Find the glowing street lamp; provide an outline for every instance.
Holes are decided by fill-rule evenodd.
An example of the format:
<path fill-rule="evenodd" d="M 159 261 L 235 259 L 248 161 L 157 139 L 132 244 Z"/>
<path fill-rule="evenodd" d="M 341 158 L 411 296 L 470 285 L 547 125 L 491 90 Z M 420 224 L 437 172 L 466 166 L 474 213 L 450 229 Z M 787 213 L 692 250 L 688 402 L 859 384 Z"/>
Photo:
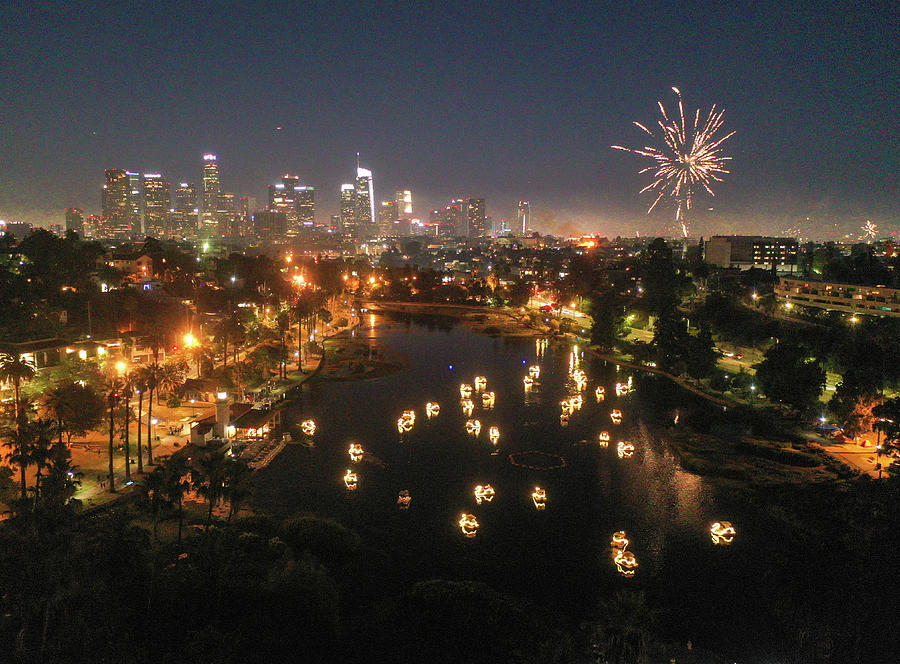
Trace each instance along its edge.
<path fill-rule="evenodd" d="M 125 371 L 126 367 L 125 363 L 122 361 L 118 361 L 116 364 L 116 368 L 117 372 L 121 374 Z"/>

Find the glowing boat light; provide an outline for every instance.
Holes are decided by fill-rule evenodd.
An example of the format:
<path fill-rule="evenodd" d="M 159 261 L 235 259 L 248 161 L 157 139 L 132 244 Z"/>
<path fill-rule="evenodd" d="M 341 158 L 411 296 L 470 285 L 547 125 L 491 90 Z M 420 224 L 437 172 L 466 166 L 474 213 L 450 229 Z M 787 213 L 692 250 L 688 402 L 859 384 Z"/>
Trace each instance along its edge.
<path fill-rule="evenodd" d="M 300 427 L 303 434 L 309 436 L 314 436 L 316 429 L 316 425 L 314 420 L 310 419 L 302 422 Z"/>
<path fill-rule="evenodd" d="M 482 504 L 482 502 L 490 503 L 493 499 L 495 495 L 495 491 L 489 483 L 485 485 L 477 485 L 474 490 L 474 494 L 477 504 Z"/>
<path fill-rule="evenodd" d="M 460 395 L 462 399 L 467 399 L 471 398 L 472 394 L 472 386 L 467 384 L 461 384 L 460 389 Z"/>
<path fill-rule="evenodd" d="M 491 426 L 489 430 L 489 438 L 491 443 L 496 446 L 499 440 L 500 436 L 500 431 L 498 426 Z"/>
<path fill-rule="evenodd" d="M 628 394 L 630 388 L 628 384 L 624 383 L 619 383 L 617 382 L 615 386 L 615 391 L 617 396 L 624 396 Z"/>
<path fill-rule="evenodd" d="M 595 396 L 598 403 L 603 401 L 605 398 L 605 388 L 601 386 L 597 386 L 595 390 Z"/>
<path fill-rule="evenodd" d="M 482 402 L 483 408 L 488 409 L 493 409 L 495 402 L 495 394 L 492 390 L 492 392 L 484 392 L 482 395 Z"/>
<path fill-rule="evenodd" d="M 480 420 L 467 420 L 465 427 L 467 433 L 476 437 L 480 434 L 481 426 Z"/>
<path fill-rule="evenodd" d="M 610 412 L 610 418 L 613 423 L 617 425 L 621 424 L 623 416 L 621 410 L 615 409 Z"/>
<path fill-rule="evenodd" d="M 473 382 L 475 390 L 480 391 L 486 389 L 487 381 L 485 377 L 481 376 L 476 376 Z"/>
<path fill-rule="evenodd" d="M 458 524 L 463 535 L 468 538 L 473 538 L 476 536 L 479 526 L 479 524 L 475 516 L 471 514 L 463 513 L 459 519 Z"/>
<path fill-rule="evenodd" d="M 629 541 L 625 531 L 618 531 L 613 534 L 610 545 L 614 551 L 624 551 L 628 547 Z"/>
<path fill-rule="evenodd" d="M 358 485 L 358 477 L 357 473 L 353 472 L 352 470 L 348 469 L 344 475 L 343 480 L 347 489 L 352 491 L 356 489 Z"/>
<path fill-rule="evenodd" d="M 427 402 L 426 405 L 426 414 L 428 418 L 432 418 L 437 416 L 440 412 L 440 404 L 433 402 Z"/>
<path fill-rule="evenodd" d="M 534 365 L 528 368 L 529 374 L 531 378 L 535 380 L 539 378 L 541 369 L 539 365 Z"/>
<path fill-rule="evenodd" d="M 351 443 L 348 451 L 351 461 L 355 463 L 360 461 L 364 455 L 364 451 L 361 445 L 355 443 Z"/>
<path fill-rule="evenodd" d="M 531 495 L 535 508 L 540 511 L 545 510 L 546 506 L 547 497 L 546 496 L 546 491 L 540 487 L 535 487 L 535 488 Z"/>
<path fill-rule="evenodd" d="M 408 490 L 401 490 L 398 495 L 397 503 L 400 509 L 408 509 L 411 501 L 411 496 Z"/>
<path fill-rule="evenodd" d="M 618 571 L 625 577 L 633 577 L 638 566 L 636 558 L 632 552 L 627 550 L 625 551 L 619 551 L 614 558 L 614 562 L 616 565 Z"/>
<path fill-rule="evenodd" d="M 465 399 L 461 401 L 461 408 L 463 413 L 466 417 L 470 417 L 473 413 L 474 409 L 474 403 L 469 399 Z"/>
<path fill-rule="evenodd" d="M 610 434 L 606 431 L 601 431 L 598 436 L 598 442 L 600 447 L 607 448 L 610 441 Z"/>
<path fill-rule="evenodd" d="M 633 444 L 629 442 L 625 441 L 619 441 L 617 444 L 617 454 L 618 458 L 632 458 L 635 449 Z"/>
<path fill-rule="evenodd" d="M 732 543 L 736 534 L 736 530 L 730 522 L 726 521 L 714 522 L 710 529 L 710 533 L 713 543 L 719 545 L 728 545 Z"/>

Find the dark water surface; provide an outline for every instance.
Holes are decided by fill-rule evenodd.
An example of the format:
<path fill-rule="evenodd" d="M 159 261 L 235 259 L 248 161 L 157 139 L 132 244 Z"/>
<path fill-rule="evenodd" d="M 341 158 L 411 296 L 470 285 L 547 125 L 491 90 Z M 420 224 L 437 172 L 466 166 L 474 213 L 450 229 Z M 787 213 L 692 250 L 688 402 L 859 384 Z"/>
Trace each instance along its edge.
<path fill-rule="evenodd" d="M 585 353 L 571 343 L 488 337 L 442 322 L 441 328 L 375 315 L 355 334 L 393 349 L 408 358 L 408 367 L 395 374 L 367 381 L 321 381 L 309 386 L 286 413 L 286 426 L 312 416 L 318 427 L 313 448 L 293 444 L 257 475 L 255 503 L 261 509 L 284 516 L 307 512 L 332 517 L 360 533 L 372 549 L 372 573 L 385 576 L 385 592 L 428 578 L 472 579 L 486 582 L 499 591 L 521 595 L 575 621 L 590 618 L 599 602 L 621 588 L 647 591 L 649 603 L 661 609 L 660 626 L 670 634 L 728 652 L 766 651 L 771 621 L 769 607 L 775 599 L 759 580 L 766 575 L 765 548 L 768 532 L 764 518 L 748 508 L 731 504 L 701 478 L 681 469 L 664 441 L 649 431 L 637 403 L 640 377 Z M 476 374 L 487 377 L 487 390 L 496 393 L 495 409 L 484 410 L 476 393 L 474 415 L 483 425 L 478 440 L 466 434 L 459 393 L 460 383 L 472 384 Z M 625 530 L 639 565 L 633 578 L 624 578 L 613 564 L 609 538 L 617 530 Z M 508 454 L 535 449 L 564 457 L 565 469 L 531 470 L 512 466 Z M 570 372 L 581 367 L 589 378 L 582 406 L 563 428 L 560 423 L 560 400 L 577 393 Z M 714 546 L 708 530 L 717 519 L 732 521 L 739 533 L 731 546 Z M 462 512 L 475 514 L 481 526 L 474 539 L 463 538 L 457 523 Z M 473 488 L 489 482 L 497 492 L 492 504 L 476 505 Z M 396 419 L 408 408 L 417 413 L 413 432 L 400 436 Z M 539 384 L 528 394 L 522 379 L 533 363 L 541 366 Z M 537 511 L 530 496 L 535 484 L 547 489 L 547 510 Z M 346 449 L 354 441 L 373 456 L 352 465 Z M 357 491 L 347 491 L 341 478 L 352 467 L 360 477 Z M 620 439 L 635 444 L 633 458 L 618 458 L 615 445 Z M 624 397 L 615 397 L 615 385 L 631 378 L 636 390 Z M 397 493 L 406 488 L 413 498 L 408 512 L 397 508 Z M 424 411 L 428 400 L 440 403 L 440 415 L 429 421 Z M 496 449 L 488 440 L 488 427 L 498 425 L 502 436 Z M 615 427 L 608 414 L 613 407 L 623 411 L 623 424 Z M 607 450 L 595 444 L 601 430 L 611 433 Z M 606 399 L 598 404 L 593 389 L 604 386 Z"/>

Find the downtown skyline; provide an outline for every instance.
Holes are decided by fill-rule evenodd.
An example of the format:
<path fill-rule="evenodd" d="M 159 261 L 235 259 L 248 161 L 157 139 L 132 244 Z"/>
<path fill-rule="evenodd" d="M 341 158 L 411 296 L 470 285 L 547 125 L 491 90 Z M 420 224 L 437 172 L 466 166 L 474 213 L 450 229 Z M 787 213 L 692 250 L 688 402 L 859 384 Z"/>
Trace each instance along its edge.
<path fill-rule="evenodd" d="M 0 217 L 47 225 L 61 221 L 65 206 L 98 211 L 100 175 L 107 167 L 161 173 L 171 181 L 201 181 L 200 154 L 219 154 L 223 190 L 264 200 L 266 186 L 293 172 L 315 188 L 318 221 L 338 212 L 340 184 L 351 181 L 356 151 L 375 175 L 375 201 L 389 200 L 394 189 L 412 189 L 418 217 L 457 195 L 485 197 L 491 217 L 515 219 L 517 200 L 531 200 L 535 229 L 553 233 L 650 234 L 665 231 L 669 210 L 647 216 L 638 161 L 609 147 L 637 139 L 630 121 L 652 122 L 656 103 L 676 84 L 691 107 L 724 107 L 732 170 L 713 198 L 701 197 L 696 211 L 709 217 L 691 225 L 698 232 L 781 232 L 811 216 L 811 236 L 823 237 L 841 222 L 840 233 L 853 232 L 869 218 L 886 234 L 899 229 L 896 122 L 890 109 L 897 92 L 896 64 L 886 31 L 891 13 L 868 6 L 842 12 L 822 9 L 713 12 L 663 9 L 650 15 L 594 8 L 602 27 L 577 22 L 574 10 L 545 8 L 527 17 L 505 16 L 498 4 L 436 11 L 373 7 L 351 15 L 343 5 L 310 7 L 310 18 L 292 36 L 272 4 L 248 3 L 208 24 L 200 20 L 203 5 L 193 12 L 165 5 L 112 20 L 97 9 L 77 14 L 50 5 L 27 12 L 11 7 L 2 9 L 4 22 L 18 26 L 16 66 L 1 75 L 5 88 L 15 91 L 2 111 L 9 120 L 0 139 L 5 158 L 0 179 Z M 333 40 L 341 28 L 353 45 L 353 57 L 342 53 Z M 195 26 L 196 41 L 179 34 L 177 26 Z M 402 48 L 389 48 L 388 35 L 403 37 Z M 119 60 L 103 60 L 104 48 L 119 54 Z M 283 80 L 285 63 L 298 74 Z M 440 44 L 420 37 L 445 34 Z M 471 35 L 461 29 L 476 19 Z"/>

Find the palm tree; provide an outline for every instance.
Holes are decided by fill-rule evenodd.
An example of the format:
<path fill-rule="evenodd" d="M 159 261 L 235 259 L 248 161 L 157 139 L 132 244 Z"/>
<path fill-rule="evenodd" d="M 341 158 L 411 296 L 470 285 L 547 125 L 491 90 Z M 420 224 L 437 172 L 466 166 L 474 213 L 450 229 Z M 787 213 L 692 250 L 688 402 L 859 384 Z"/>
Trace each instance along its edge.
<path fill-rule="evenodd" d="M 164 478 L 164 489 L 169 500 L 177 505 L 178 509 L 178 543 L 180 544 L 182 540 L 183 520 L 183 497 L 192 484 L 188 479 L 188 466 L 186 460 L 182 455 L 178 455 L 169 460 L 165 467 Z"/>
<path fill-rule="evenodd" d="M 159 393 L 170 393 L 175 392 L 181 388 L 184 383 L 184 378 L 187 368 L 183 360 L 168 362 L 161 367 L 157 382 L 157 396 L 159 401 Z"/>
<path fill-rule="evenodd" d="M 8 354 L 3 354 L 0 358 L 0 381 L 5 381 L 12 382 L 14 389 L 14 408 L 15 426 L 18 434 L 20 426 L 20 391 L 21 383 L 32 379 L 35 375 L 35 367 L 21 358 Z"/>
<path fill-rule="evenodd" d="M 162 371 L 162 369 L 158 363 L 145 366 L 140 370 L 148 393 L 148 409 L 147 432 L 147 444 L 148 464 L 153 465 L 152 450 L 152 409 L 154 392 L 156 389 L 158 397 L 158 385 Z M 139 464 L 139 471 L 142 470 Z"/>
<path fill-rule="evenodd" d="M 20 483 L 21 497 L 23 501 L 27 498 L 26 470 L 31 461 L 31 431 L 27 426 L 23 427 L 17 423 L 17 426 L 4 432 L 10 443 L 11 451 L 5 456 L 6 460 L 20 467 Z"/>
<path fill-rule="evenodd" d="M 279 311 L 276 317 L 276 324 L 279 332 L 281 348 L 281 360 L 279 364 L 279 377 L 286 378 L 286 357 L 287 353 L 286 342 L 286 335 L 290 327 L 290 319 L 289 312 L 283 309 Z"/>
<path fill-rule="evenodd" d="M 210 526 L 213 509 L 222 497 L 225 474 L 225 456 L 214 451 L 201 456 L 191 471 L 191 482 L 194 489 L 208 500 L 208 513 L 206 527 L 207 531 Z"/>
<path fill-rule="evenodd" d="M 122 385 L 123 407 L 123 438 L 125 457 L 125 483 L 131 483 L 130 458 L 130 423 L 132 412 L 131 405 L 131 401 L 134 391 L 134 379 L 133 374 L 129 374 L 125 378 Z M 138 430 L 140 430 L 140 422 L 138 422 Z"/>
<path fill-rule="evenodd" d="M 223 498 L 229 502 L 229 510 L 227 520 L 229 524 L 234 514 L 238 512 L 243 502 L 252 495 L 252 486 L 251 481 L 252 471 L 245 461 L 234 458 L 227 458 L 225 468 L 225 478 L 223 492 Z"/>
<path fill-rule="evenodd" d="M 43 409 L 56 420 L 59 439 L 61 445 L 63 441 L 64 426 L 63 421 L 67 407 L 66 388 L 62 385 L 57 385 L 48 389 L 43 395 L 41 402 Z"/>
<path fill-rule="evenodd" d="M 247 360 L 246 360 L 235 363 L 232 367 L 231 376 L 238 390 L 241 402 L 244 400 L 244 386 L 252 375 L 253 371 L 252 364 Z"/>
<path fill-rule="evenodd" d="M 114 441 L 115 409 L 121 397 L 120 392 L 122 388 L 121 382 L 115 378 L 107 380 L 106 388 L 107 400 L 109 408 L 109 435 L 108 458 L 108 467 L 109 489 L 111 493 L 115 493 L 114 470 Z"/>
<path fill-rule="evenodd" d="M 46 477 L 42 481 L 41 495 L 45 504 L 56 501 L 61 505 L 66 505 L 74 495 L 81 483 L 79 478 L 84 475 L 71 462 L 71 455 L 67 447 L 61 444 L 56 444 L 52 448 Z"/>
<path fill-rule="evenodd" d="M 35 503 L 37 503 L 41 488 L 41 481 L 43 470 L 51 458 L 51 451 L 56 426 L 52 420 L 38 419 L 28 424 L 31 441 L 29 453 L 31 463 L 36 466 L 35 491 Z"/>
<path fill-rule="evenodd" d="M 144 490 L 151 503 L 153 515 L 153 538 L 158 540 L 157 529 L 160 508 L 166 501 L 165 489 L 166 485 L 165 470 L 164 466 L 158 466 L 148 475 L 143 484 Z"/>
<path fill-rule="evenodd" d="M 597 625 L 597 636 L 603 659 L 607 664 L 646 664 L 649 660 L 649 654 L 652 638 L 650 630 L 653 615 L 646 605 L 643 592 L 618 591 L 615 596 L 601 605 L 600 621 Z"/>

